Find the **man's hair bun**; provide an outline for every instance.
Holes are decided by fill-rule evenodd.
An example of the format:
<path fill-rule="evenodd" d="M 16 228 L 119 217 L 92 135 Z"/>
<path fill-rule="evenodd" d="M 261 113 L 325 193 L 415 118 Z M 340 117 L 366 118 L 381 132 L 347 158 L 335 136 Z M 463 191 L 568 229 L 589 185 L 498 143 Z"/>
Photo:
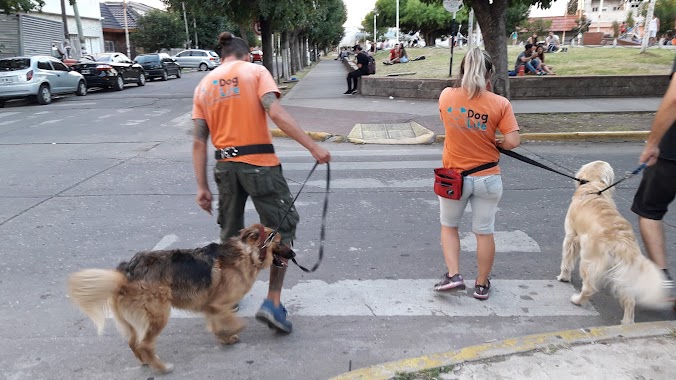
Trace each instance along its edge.
<path fill-rule="evenodd" d="M 222 47 L 223 46 L 229 43 L 233 39 L 233 35 L 229 32 L 222 32 L 219 36 L 219 43 Z"/>

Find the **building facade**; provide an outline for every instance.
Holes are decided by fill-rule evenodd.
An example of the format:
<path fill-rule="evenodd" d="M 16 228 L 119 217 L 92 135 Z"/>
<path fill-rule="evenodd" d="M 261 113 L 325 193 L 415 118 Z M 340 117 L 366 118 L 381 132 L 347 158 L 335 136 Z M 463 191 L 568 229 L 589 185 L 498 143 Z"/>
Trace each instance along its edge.
<path fill-rule="evenodd" d="M 81 21 L 84 43 L 82 52 L 95 55 L 104 51 L 104 43 L 100 9 L 98 0 L 77 0 L 77 4 Z M 62 22 L 62 13 L 60 0 L 44 0 L 45 4 L 42 9 L 42 12 L 30 12 L 32 16 L 57 22 Z M 79 45 L 77 26 L 73 8 L 67 0 L 65 3 L 67 18 L 67 26 L 70 44 L 75 48 Z"/>

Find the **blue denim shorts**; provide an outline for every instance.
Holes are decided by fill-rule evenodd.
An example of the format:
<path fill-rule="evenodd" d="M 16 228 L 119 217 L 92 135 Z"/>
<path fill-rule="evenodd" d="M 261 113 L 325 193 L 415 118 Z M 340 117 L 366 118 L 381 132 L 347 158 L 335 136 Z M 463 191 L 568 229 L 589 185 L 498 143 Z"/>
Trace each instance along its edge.
<path fill-rule="evenodd" d="M 491 175 L 487 176 L 468 176 L 464 178 L 463 184 L 462 195 L 459 200 L 455 200 L 439 197 L 440 203 L 440 219 L 442 226 L 458 228 L 468 202 L 470 203 L 472 215 L 472 229 L 474 233 L 481 234 L 492 234 L 494 231 L 495 217 L 498 207 L 498 203 L 501 198 L 503 190 L 501 175 Z"/>

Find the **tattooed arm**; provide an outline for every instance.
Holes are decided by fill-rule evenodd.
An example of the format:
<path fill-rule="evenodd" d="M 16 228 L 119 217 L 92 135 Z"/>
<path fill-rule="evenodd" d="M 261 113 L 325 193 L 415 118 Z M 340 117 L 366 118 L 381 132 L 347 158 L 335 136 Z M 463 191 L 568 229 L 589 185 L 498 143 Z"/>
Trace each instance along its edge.
<path fill-rule="evenodd" d="M 211 214 L 212 195 L 208 185 L 206 173 L 207 153 L 207 140 L 209 137 L 209 130 L 205 119 L 194 119 L 193 138 L 193 148 L 192 153 L 194 170 L 198 188 L 196 199 L 197 204 L 205 211 Z"/>
<path fill-rule="evenodd" d="M 314 158 L 321 163 L 325 163 L 330 161 L 330 153 L 326 150 L 317 144 L 300 128 L 295 120 L 282 106 L 279 101 L 275 92 L 268 92 L 260 98 L 261 103 L 272 120 L 285 134 L 295 140 L 311 152 Z"/>

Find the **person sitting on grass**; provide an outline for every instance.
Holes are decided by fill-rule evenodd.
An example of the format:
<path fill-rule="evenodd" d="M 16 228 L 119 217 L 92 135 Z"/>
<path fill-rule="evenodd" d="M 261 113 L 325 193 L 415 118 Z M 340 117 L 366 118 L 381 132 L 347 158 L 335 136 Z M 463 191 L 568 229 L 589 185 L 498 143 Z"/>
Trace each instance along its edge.
<path fill-rule="evenodd" d="M 390 63 L 399 57 L 399 55 L 400 46 L 398 43 L 394 45 L 394 46 L 389 52 L 389 59 L 384 61 L 383 64 L 387 64 L 385 65 L 392 64 Z"/>
<path fill-rule="evenodd" d="M 554 75 L 553 66 L 545 65 L 545 56 L 544 47 L 541 45 L 536 48 L 534 55 L 536 59 L 533 62 L 537 63 L 536 70 L 539 70 L 541 73 Z"/>
<path fill-rule="evenodd" d="M 407 63 L 409 60 L 407 53 L 404 47 L 402 46 L 401 46 L 398 52 L 398 56 L 393 59 L 389 61 L 383 62 L 385 63 L 383 64 L 390 65 L 398 63 Z"/>
<path fill-rule="evenodd" d="M 535 53 L 534 55 L 534 45 L 530 43 L 525 45 L 525 50 L 521 52 L 518 56 L 515 65 L 515 69 L 518 73 L 520 66 L 524 66 L 524 70 L 526 74 L 537 74 L 541 71 L 535 68 L 540 64 Z"/>

